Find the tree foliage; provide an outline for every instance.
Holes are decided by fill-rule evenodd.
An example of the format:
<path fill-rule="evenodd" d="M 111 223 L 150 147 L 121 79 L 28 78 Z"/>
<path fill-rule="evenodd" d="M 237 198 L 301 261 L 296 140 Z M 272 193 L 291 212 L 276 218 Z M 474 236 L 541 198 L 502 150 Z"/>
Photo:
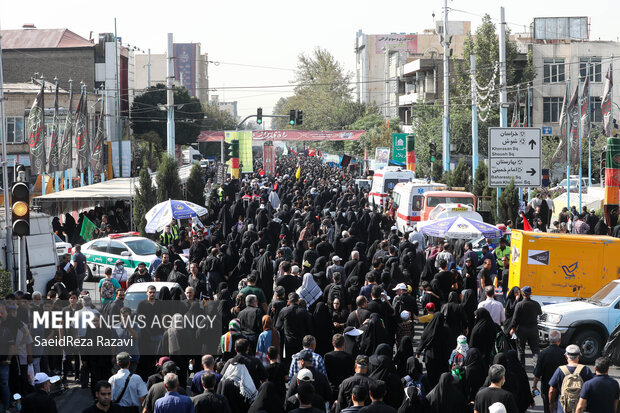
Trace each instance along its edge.
<path fill-rule="evenodd" d="M 353 101 L 351 85 L 352 73 L 345 71 L 343 65 L 328 51 L 317 47 L 312 53 L 299 55 L 294 81 L 295 85 L 293 96 L 280 99 L 273 108 L 273 114 L 288 116 L 291 110 L 303 110 L 303 125 L 290 126 L 286 118 L 272 120 L 272 127 L 280 129 L 289 129 L 294 128 L 308 130 L 339 130 L 347 128 L 367 113 L 366 105 Z M 338 150 L 343 151 L 345 146 L 342 142 L 327 142 L 316 146 L 325 150 Z"/>
<path fill-rule="evenodd" d="M 166 153 L 163 153 L 156 175 L 157 191 L 157 198 L 158 202 L 163 202 L 170 199 L 175 200 L 182 199 L 182 186 L 179 174 L 178 165 L 175 159 L 171 157 Z"/>
<path fill-rule="evenodd" d="M 162 84 L 157 84 L 135 98 L 131 108 L 130 116 L 132 128 L 135 134 L 144 134 L 153 131 L 159 136 L 161 146 L 166 147 L 167 127 L 167 111 L 160 109 L 161 105 L 165 106 L 167 102 L 166 91 L 166 86 Z M 189 95 L 187 89 L 183 87 L 174 87 L 174 94 L 175 138 L 176 144 L 184 145 L 195 142 L 200 131 L 201 123 L 204 117 L 204 111 L 198 99 Z M 183 104 L 182 108 L 176 106 Z"/>
<path fill-rule="evenodd" d="M 518 190 L 515 186 L 513 178 L 510 183 L 507 187 L 503 189 L 500 195 L 499 200 L 498 216 L 496 222 L 500 222 L 504 223 L 509 220 L 515 221 L 518 215 L 519 207 Z"/>
<path fill-rule="evenodd" d="M 137 230 L 141 233 L 142 237 L 146 235 L 144 229 L 146 225 L 145 214 L 155 205 L 156 195 L 157 195 L 156 190 L 153 185 L 151 177 L 148 171 L 148 162 L 145 157 L 139 176 L 139 182 L 136 188 L 136 192 L 134 200 L 134 205 L 133 212 Z"/>
<path fill-rule="evenodd" d="M 205 104 L 204 110 L 205 118 L 202 125 L 205 130 L 234 130 L 237 124 L 236 121 L 230 113 L 224 110 L 219 109 L 216 104 L 212 103 Z"/>
<path fill-rule="evenodd" d="M 365 114 L 348 127 L 348 129 L 355 130 L 365 130 L 366 132 L 356 141 L 349 141 L 345 142 L 344 148 L 346 152 L 359 156 L 363 156 L 365 148 L 369 157 L 374 157 L 375 148 L 380 147 L 392 147 L 392 133 L 396 133 L 400 132 L 400 118 L 393 118 L 389 120 L 385 120 L 377 108 L 373 106 L 367 109 Z"/>
<path fill-rule="evenodd" d="M 205 206 L 204 187 L 202 169 L 199 164 L 194 164 L 191 170 L 186 184 L 187 190 L 187 200 L 201 206 Z"/>

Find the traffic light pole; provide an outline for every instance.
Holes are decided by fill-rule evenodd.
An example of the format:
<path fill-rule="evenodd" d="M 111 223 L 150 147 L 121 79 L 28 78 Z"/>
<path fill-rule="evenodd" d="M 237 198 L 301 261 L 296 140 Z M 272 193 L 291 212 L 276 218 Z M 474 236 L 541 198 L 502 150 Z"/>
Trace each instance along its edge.
<path fill-rule="evenodd" d="M 25 240 L 24 236 L 18 236 L 18 258 L 19 262 L 18 271 L 18 280 L 19 290 L 26 292 L 26 265 Z"/>
<path fill-rule="evenodd" d="M 5 223 L 6 241 L 6 269 L 11 275 L 11 280 L 14 287 L 14 275 L 12 233 L 12 227 L 10 211 L 9 194 L 8 169 L 7 158 L 6 135 L 6 126 L 4 108 L 3 77 L 2 62 L 2 51 L 1 34 L 0 36 L 0 138 L 2 142 L 2 183 L 4 198 Z"/>

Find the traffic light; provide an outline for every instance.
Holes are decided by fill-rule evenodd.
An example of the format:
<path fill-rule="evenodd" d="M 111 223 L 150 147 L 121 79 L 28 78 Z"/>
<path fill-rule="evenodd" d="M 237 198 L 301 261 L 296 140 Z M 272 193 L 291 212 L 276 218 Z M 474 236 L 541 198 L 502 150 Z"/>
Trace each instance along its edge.
<path fill-rule="evenodd" d="M 26 236 L 30 234 L 30 191 L 28 185 L 23 182 L 15 182 L 11 188 L 12 214 L 12 224 L 13 234 L 20 236 Z"/>
<path fill-rule="evenodd" d="M 233 144 L 229 142 L 223 142 L 224 148 L 224 161 L 227 161 L 233 158 Z"/>
<path fill-rule="evenodd" d="M 431 162 L 433 162 L 435 161 L 436 151 L 436 145 L 434 142 L 430 142 L 429 145 L 429 153 Z"/>
<path fill-rule="evenodd" d="M 262 108 L 258 108 L 257 111 L 257 121 L 256 119 L 257 124 L 261 125 L 263 121 L 262 116 Z"/>
<path fill-rule="evenodd" d="M 297 110 L 296 117 L 296 124 L 298 125 L 302 125 L 303 119 L 303 111 L 301 110 Z"/>
<path fill-rule="evenodd" d="M 289 113 L 289 124 L 291 125 L 295 125 L 296 121 L 296 110 L 292 109 L 291 109 Z"/>

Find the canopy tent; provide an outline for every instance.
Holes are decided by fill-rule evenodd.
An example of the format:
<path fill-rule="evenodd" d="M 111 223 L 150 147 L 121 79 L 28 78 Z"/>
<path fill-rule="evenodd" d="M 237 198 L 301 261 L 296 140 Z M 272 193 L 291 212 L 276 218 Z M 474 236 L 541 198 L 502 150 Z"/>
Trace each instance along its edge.
<path fill-rule="evenodd" d="M 33 198 L 33 204 L 40 207 L 42 211 L 53 216 L 68 212 L 73 212 L 119 201 L 127 201 L 132 202 L 136 192 L 136 188 L 139 184 L 139 177 L 134 177 L 130 178 L 118 178 L 98 183 L 51 193 Z M 192 165 L 188 165 L 179 168 L 179 176 L 183 185 L 187 181 Z M 151 173 L 153 185 L 156 185 L 155 173 Z"/>

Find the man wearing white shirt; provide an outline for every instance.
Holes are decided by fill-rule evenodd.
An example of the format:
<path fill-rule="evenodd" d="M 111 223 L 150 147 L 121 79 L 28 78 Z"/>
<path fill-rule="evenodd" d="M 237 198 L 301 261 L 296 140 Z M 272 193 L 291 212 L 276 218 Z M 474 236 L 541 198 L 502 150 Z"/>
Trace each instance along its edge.
<path fill-rule="evenodd" d="M 494 286 L 490 285 L 485 287 L 485 291 L 486 299 L 478 304 L 478 308 L 484 308 L 490 313 L 491 317 L 495 323 L 501 326 L 505 319 L 504 307 L 499 301 L 494 300 L 494 295 L 495 291 Z"/>
<path fill-rule="evenodd" d="M 415 241 L 419 242 L 418 243 L 418 247 L 417 251 L 422 252 L 426 247 L 425 239 L 424 235 L 416 230 L 416 226 L 414 225 L 410 233 L 408 240 L 412 243 Z"/>

